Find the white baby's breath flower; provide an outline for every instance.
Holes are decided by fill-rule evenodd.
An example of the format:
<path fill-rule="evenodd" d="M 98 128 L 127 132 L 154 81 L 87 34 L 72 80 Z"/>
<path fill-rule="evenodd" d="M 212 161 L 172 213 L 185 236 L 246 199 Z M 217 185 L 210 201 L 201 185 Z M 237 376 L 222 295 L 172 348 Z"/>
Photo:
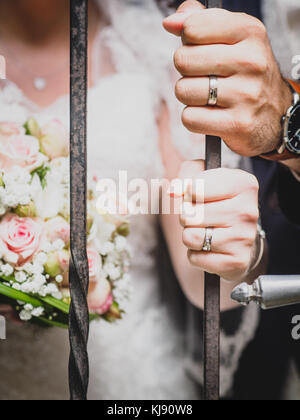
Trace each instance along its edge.
<path fill-rule="evenodd" d="M 26 304 L 24 307 L 24 310 L 27 311 L 31 311 L 35 308 L 30 304 Z"/>
<path fill-rule="evenodd" d="M 120 268 L 115 266 L 114 264 L 110 263 L 106 263 L 104 266 L 104 271 L 109 278 L 113 281 L 119 279 L 121 275 L 121 273 Z"/>
<path fill-rule="evenodd" d="M 1 267 L 1 271 L 2 275 L 6 276 L 7 277 L 13 274 L 14 270 L 14 268 L 9 264 L 3 264 Z"/>
<path fill-rule="evenodd" d="M 52 245 L 49 241 L 44 238 L 41 243 L 40 246 L 41 251 L 46 254 L 50 253 L 52 250 Z"/>
<path fill-rule="evenodd" d="M 21 285 L 17 283 L 13 283 L 12 288 L 19 291 L 21 290 Z"/>
<path fill-rule="evenodd" d="M 62 275 L 58 275 L 58 277 L 57 275 L 55 279 L 57 283 L 62 283 L 63 279 L 63 276 Z"/>
<path fill-rule="evenodd" d="M 58 300 L 61 300 L 62 299 L 62 295 L 61 292 L 57 291 L 58 292 L 52 293 L 52 297 Z"/>
<path fill-rule="evenodd" d="M 19 288 L 19 290 L 20 290 L 25 293 L 33 293 L 34 291 L 34 286 L 33 282 L 29 281 L 27 281 L 20 285 L 21 284 L 17 284 Z"/>
<path fill-rule="evenodd" d="M 117 236 L 115 239 L 115 243 L 117 251 L 120 252 L 121 252 L 127 249 L 127 239 L 125 237 L 121 236 Z"/>
<path fill-rule="evenodd" d="M 31 311 L 22 310 L 19 315 L 20 319 L 25 322 L 31 321 L 32 317 Z"/>
<path fill-rule="evenodd" d="M 52 245 L 52 250 L 55 251 L 60 251 L 64 249 L 65 248 L 65 244 L 63 240 L 59 239 L 58 239 L 54 241 Z"/>
<path fill-rule="evenodd" d="M 27 170 L 23 168 L 16 166 L 8 172 L 3 173 L 2 177 L 5 187 L 1 187 L 0 192 L 0 214 L 2 215 L 6 212 L 11 208 L 15 208 L 19 205 L 27 205 L 33 200 L 34 194 L 34 188 L 31 183 L 31 176 Z"/>
<path fill-rule="evenodd" d="M 37 254 L 34 259 L 34 262 L 40 265 L 40 266 L 44 266 L 47 261 L 47 254 L 45 252 L 41 252 Z"/>
<path fill-rule="evenodd" d="M 114 244 L 111 242 L 107 242 L 103 244 L 98 251 L 102 256 L 105 256 L 112 252 L 114 249 Z"/>
<path fill-rule="evenodd" d="M 42 297 L 46 297 L 48 294 L 48 289 L 47 285 L 44 285 L 44 286 L 40 288 L 39 293 L 40 296 Z"/>
<path fill-rule="evenodd" d="M 33 265 L 31 263 L 27 263 L 22 267 L 23 271 L 24 271 L 28 274 L 31 274 L 29 275 L 33 274 Z"/>
<path fill-rule="evenodd" d="M 59 300 L 63 297 L 62 296 L 57 287 L 54 283 L 51 283 L 46 286 L 48 296 L 49 295 L 50 295 L 55 298 Z"/>
<path fill-rule="evenodd" d="M 125 273 L 120 280 L 116 281 L 114 284 L 114 288 L 113 293 L 114 299 L 118 302 L 120 310 L 126 312 L 128 312 L 129 303 L 132 295 L 133 293 L 133 287 L 132 285 L 130 276 L 126 273 Z"/>
<path fill-rule="evenodd" d="M 47 295 L 41 293 L 45 290 L 43 288 L 46 283 L 46 279 L 44 275 L 40 274 L 36 274 L 29 280 L 25 282 L 21 285 L 21 290 L 25 293 L 29 293 L 38 294 L 44 297 Z"/>
<path fill-rule="evenodd" d="M 96 214 L 94 218 L 94 222 L 90 232 L 89 239 L 90 242 L 95 242 L 95 244 L 98 250 L 100 250 L 102 246 L 106 243 L 111 241 L 112 236 L 116 229 L 114 225 L 110 223 L 106 222 L 102 216 L 98 214 Z"/>
<path fill-rule="evenodd" d="M 23 271 L 19 271 L 21 272 L 16 272 L 15 274 L 15 278 L 18 283 L 23 283 L 27 280 L 27 276 L 25 272 Z"/>
<path fill-rule="evenodd" d="M 34 308 L 31 312 L 32 316 L 35 317 L 39 317 L 43 315 L 44 313 L 44 308 L 42 307 L 37 307 L 39 308 Z"/>

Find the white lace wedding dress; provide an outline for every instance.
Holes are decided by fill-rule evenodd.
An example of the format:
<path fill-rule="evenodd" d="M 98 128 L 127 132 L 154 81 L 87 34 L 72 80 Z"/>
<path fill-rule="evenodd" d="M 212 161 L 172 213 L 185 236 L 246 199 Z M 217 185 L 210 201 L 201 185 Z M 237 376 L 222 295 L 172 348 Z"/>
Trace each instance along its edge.
<path fill-rule="evenodd" d="M 177 106 L 173 96 L 169 70 L 172 63 L 173 39 L 163 32 L 161 25 L 161 15 L 152 0 L 137 2 L 126 0 L 102 0 L 100 5 L 112 24 L 99 34 L 93 54 L 94 76 L 101 74 L 101 48 L 105 45 L 110 51 L 116 70 L 115 74 L 99 79 L 89 93 L 88 134 L 89 170 L 103 177 L 116 179 L 120 170 L 127 170 L 129 179 L 142 178 L 148 181 L 153 178 L 163 177 L 164 172 L 159 150 L 157 120 L 162 100 L 167 101 L 171 110 L 174 141 L 186 158 L 199 157 L 199 151 L 191 144 L 187 133 L 180 123 L 180 112 L 171 108 Z M 132 274 L 134 291 L 126 318 L 115 326 L 102 322 L 92 324 L 89 345 L 91 368 L 90 399 L 190 399 L 199 398 L 197 385 L 187 377 L 184 367 L 184 338 L 174 324 L 167 309 L 160 300 L 160 285 L 153 253 L 157 245 L 157 216 L 138 216 L 132 218 L 131 235 L 130 239 L 133 250 Z M 17 326 L 9 325 L 7 342 L 0 342 L 0 399 L 68 399 L 67 374 L 68 350 L 67 332 L 58 330 L 41 330 L 27 325 Z M 67 125 L 69 120 L 69 97 L 62 97 L 45 109 L 39 109 L 27 100 L 19 89 L 12 83 L 6 81 L 0 93 L 0 119 L 24 122 L 32 114 L 41 124 L 58 117 Z M 253 334 L 255 327 L 244 337 L 245 346 Z M 238 160 L 234 155 L 230 163 L 237 167 Z"/>

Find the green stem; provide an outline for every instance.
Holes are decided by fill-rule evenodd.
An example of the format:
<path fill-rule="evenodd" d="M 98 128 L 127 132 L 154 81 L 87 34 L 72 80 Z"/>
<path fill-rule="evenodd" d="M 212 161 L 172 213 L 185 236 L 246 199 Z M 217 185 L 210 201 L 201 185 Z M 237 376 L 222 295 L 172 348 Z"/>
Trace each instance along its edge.
<path fill-rule="evenodd" d="M 45 323 L 50 326 L 55 327 L 61 328 L 64 329 L 68 329 L 68 325 L 66 324 L 65 324 L 51 320 L 48 319 L 43 317 L 40 317 L 37 319 Z"/>
<path fill-rule="evenodd" d="M 1 294 L 11 299 L 29 304 L 30 304 L 34 307 L 43 307 L 43 303 L 41 301 L 22 292 L 7 286 L 1 283 L 0 284 L 0 294 Z"/>
<path fill-rule="evenodd" d="M 68 315 L 70 310 L 70 309 L 69 305 L 50 296 L 44 298 L 40 298 L 41 300 L 42 301 L 48 305 L 53 307 Z"/>

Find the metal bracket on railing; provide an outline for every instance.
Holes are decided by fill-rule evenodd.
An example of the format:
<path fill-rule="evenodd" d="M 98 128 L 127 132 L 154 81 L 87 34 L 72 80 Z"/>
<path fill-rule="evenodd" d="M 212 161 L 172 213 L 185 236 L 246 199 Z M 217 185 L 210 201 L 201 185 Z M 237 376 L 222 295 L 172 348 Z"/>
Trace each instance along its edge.
<path fill-rule="evenodd" d="M 89 281 L 89 272 L 87 254 L 87 210 L 86 206 L 87 200 L 87 91 L 88 68 L 88 0 L 71 0 L 70 7 L 71 42 L 70 47 L 71 52 L 70 59 L 70 158 L 71 232 L 70 244 L 71 248 L 70 280 L 71 300 L 70 318 L 69 322 L 70 350 L 69 377 L 71 400 L 86 400 L 89 380 L 89 368 L 87 346 L 89 331 L 89 314 L 87 300 Z"/>
<path fill-rule="evenodd" d="M 265 275 L 260 277 L 252 284 L 242 283 L 233 290 L 232 295 L 232 299 L 245 306 L 253 302 L 257 303 L 258 306 L 265 310 L 278 308 L 293 305 L 300 304 L 300 275 L 289 275 L 285 276 Z"/>
<path fill-rule="evenodd" d="M 220 390 L 220 279 L 218 276 L 206 273 L 205 278 L 205 297 L 204 320 L 204 400 L 219 400 Z M 206 142 L 206 170 L 215 169 L 221 167 L 221 139 L 207 135 Z M 209 8 L 222 8 L 222 0 L 206 0 L 206 6 Z"/>

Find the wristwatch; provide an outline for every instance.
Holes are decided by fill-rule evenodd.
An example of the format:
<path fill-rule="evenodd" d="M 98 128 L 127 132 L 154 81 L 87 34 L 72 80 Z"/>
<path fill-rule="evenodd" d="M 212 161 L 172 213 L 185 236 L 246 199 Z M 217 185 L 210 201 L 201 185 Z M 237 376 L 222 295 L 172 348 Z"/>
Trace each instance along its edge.
<path fill-rule="evenodd" d="M 260 155 L 265 159 L 276 161 L 283 161 L 293 159 L 300 158 L 300 96 L 298 92 L 290 85 L 293 93 L 293 105 L 288 109 L 287 114 L 283 117 L 282 121 L 283 131 L 283 140 L 281 145 L 274 151 L 266 154 Z"/>

